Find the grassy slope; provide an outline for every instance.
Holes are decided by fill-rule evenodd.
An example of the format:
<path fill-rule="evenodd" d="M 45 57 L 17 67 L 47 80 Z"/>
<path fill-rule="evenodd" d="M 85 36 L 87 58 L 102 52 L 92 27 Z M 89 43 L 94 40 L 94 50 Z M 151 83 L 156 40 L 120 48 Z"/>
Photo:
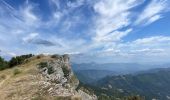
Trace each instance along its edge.
<path fill-rule="evenodd" d="M 5 69 L 7 70 L 0 71 L 0 100 L 23 100 L 25 98 L 26 100 L 30 100 L 30 98 L 33 98 L 39 96 L 37 95 L 41 95 L 38 93 L 41 93 L 39 83 L 40 82 L 42 77 L 38 74 L 38 71 L 36 65 L 40 62 L 48 59 L 48 60 L 53 58 L 47 57 L 43 57 L 39 59 L 35 58 L 37 57 L 31 57 L 28 62 L 24 64 L 20 65 L 10 69 Z M 17 68 L 17 73 L 15 73 L 16 71 Z M 46 96 L 49 98 L 51 97 Z"/>

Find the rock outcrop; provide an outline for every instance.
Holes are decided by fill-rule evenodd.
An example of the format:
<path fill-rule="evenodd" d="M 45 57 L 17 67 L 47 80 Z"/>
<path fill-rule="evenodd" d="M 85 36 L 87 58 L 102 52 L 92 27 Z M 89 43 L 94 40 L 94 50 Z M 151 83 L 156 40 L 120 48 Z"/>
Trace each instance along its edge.
<path fill-rule="evenodd" d="M 86 93 L 81 90 L 76 91 L 77 86 L 78 88 L 79 82 L 79 81 L 74 74 L 71 68 L 69 60 L 69 56 L 67 55 L 61 55 L 63 56 L 57 55 L 52 55 L 51 58 L 53 58 L 53 59 L 41 62 L 38 64 L 38 68 L 44 79 L 44 87 L 41 88 L 46 90 L 48 88 L 47 92 L 48 91 L 50 95 L 55 96 L 57 96 L 55 95 L 62 97 L 60 96 L 67 97 L 72 97 L 76 96 L 80 98 L 80 100 L 95 100 L 97 99 L 95 95 L 90 95 Z"/>

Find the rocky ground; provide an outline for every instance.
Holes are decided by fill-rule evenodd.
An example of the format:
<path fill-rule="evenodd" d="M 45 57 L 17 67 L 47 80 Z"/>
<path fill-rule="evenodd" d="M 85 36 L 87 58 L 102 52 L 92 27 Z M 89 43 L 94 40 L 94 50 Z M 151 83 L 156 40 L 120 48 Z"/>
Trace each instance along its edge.
<path fill-rule="evenodd" d="M 74 74 L 71 68 L 68 55 L 51 55 L 53 56 L 48 55 L 48 56 L 43 55 L 39 55 L 28 59 L 27 60 L 24 64 L 17 66 L 13 68 L 0 71 L 0 100 L 97 100 L 97 98 L 94 94 L 87 92 L 89 93 L 87 93 L 82 90 L 76 90 L 79 84 L 79 81 Z"/>

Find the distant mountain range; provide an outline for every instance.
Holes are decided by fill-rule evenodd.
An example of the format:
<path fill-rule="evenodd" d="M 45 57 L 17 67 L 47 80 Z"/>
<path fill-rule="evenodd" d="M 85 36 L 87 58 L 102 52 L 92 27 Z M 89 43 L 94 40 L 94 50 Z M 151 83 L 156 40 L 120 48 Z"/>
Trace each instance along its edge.
<path fill-rule="evenodd" d="M 74 64 L 72 65 L 75 72 L 75 73 L 80 81 L 94 90 L 95 92 L 99 97 L 104 94 L 108 96 L 108 99 L 105 100 L 115 100 L 116 98 L 120 98 L 125 96 L 134 95 L 139 95 L 147 100 L 170 100 L 170 69 L 169 64 L 157 65 L 146 65 L 131 63 L 125 63 L 103 64 L 89 63 L 84 64 Z"/>
<path fill-rule="evenodd" d="M 80 81 L 86 84 L 92 84 L 92 83 L 101 79 L 107 76 L 117 75 L 116 74 L 116 72 L 105 70 L 79 70 L 75 71 L 75 73 L 76 75 Z"/>
<path fill-rule="evenodd" d="M 148 72 L 149 69 L 149 72 L 154 72 L 157 70 L 154 68 L 165 68 L 170 67 L 169 65 L 170 65 L 170 64 L 164 64 L 157 65 L 145 64 L 129 63 L 107 63 L 103 64 L 91 63 L 84 63 L 78 64 L 72 63 L 72 67 L 75 73 L 80 80 L 81 81 L 86 84 L 89 84 L 101 79 L 107 76 L 121 75 L 132 74 L 144 73 Z"/>
<path fill-rule="evenodd" d="M 108 76 L 95 82 L 92 84 L 90 84 L 92 87 L 97 93 L 98 94 L 104 94 L 112 96 L 113 95 L 119 97 L 131 95 L 139 95 L 144 97 L 145 99 L 146 100 L 170 100 L 170 68 L 161 68 L 157 69 L 150 70 L 137 74 L 118 75 L 114 76 Z"/>
<path fill-rule="evenodd" d="M 101 64 L 95 63 L 82 63 L 80 64 L 72 63 L 72 67 L 74 71 L 85 70 L 104 70 L 116 72 L 118 74 L 129 74 L 141 71 L 145 71 L 150 69 L 161 68 L 166 68 L 170 67 L 170 64 L 146 64 L 130 63 L 105 63 Z"/>

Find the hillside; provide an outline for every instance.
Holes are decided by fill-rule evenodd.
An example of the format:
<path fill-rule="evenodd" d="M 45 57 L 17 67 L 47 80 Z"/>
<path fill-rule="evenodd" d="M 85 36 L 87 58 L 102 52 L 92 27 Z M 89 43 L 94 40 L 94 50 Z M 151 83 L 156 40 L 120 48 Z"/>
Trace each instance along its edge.
<path fill-rule="evenodd" d="M 76 70 L 75 73 L 78 79 L 85 84 L 90 84 L 103 78 L 107 76 L 111 76 L 117 74 L 113 71 L 103 70 Z"/>
<path fill-rule="evenodd" d="M 41 55 L 37 55 L 39 56 L 34 56 L 25 60 L 20 64 L 11 68 L 10 68 L 0 71 L 0 100 L 96 100 L 97 98 L 96 96 L 89 92 L 88 93 L 83 91 L 83 90 L 77 88 L 79 84 L 79 81 L 74 74 L 71 68 L 68 55 L 64 55 L 60 56 L 60 55 L 47 56 Z"/>
<path fill-rule="evenodd" d="M 141 71 L 146 71 L 151 69 L 160 68 L 165 68 L 170 67 L 168 63 L 166 64 L 152 64 L 154 65 L 150 64 L 146 64 L 130 63 L 96 63 L 92 62 L 94 63 L 82 63 L 76 64 L 78 63 L 72 63 L 72 66 L 73 70 L 79 72 L 77 71 L 88 70 L 98 70 L 111 71 L 115 72 L 113 73 L 117 75 L 130 74 L 135 73 Z"/>
<path fill-rule="evenodd" d="M 92 84 L 94 84 L 92 88 L 96 91 L 97 94 L 105 94 L 109 96 L 113 96 L 112 94 L 116 94 L 114 96 L 117 97 L 132 95 L 138 95 L 142 96 L 147 100 L 153 100 L 151 99 L 160 100 L 170 100 L 170 84 L 169 86 L 170 80 L 170 68 L 165 68 L 160 69 L 156 69 L 143 72 L 139 74 L 130 75 L 132 74 L 124 75 L 122 75 L 106 77 L 94 83 Z"/>

